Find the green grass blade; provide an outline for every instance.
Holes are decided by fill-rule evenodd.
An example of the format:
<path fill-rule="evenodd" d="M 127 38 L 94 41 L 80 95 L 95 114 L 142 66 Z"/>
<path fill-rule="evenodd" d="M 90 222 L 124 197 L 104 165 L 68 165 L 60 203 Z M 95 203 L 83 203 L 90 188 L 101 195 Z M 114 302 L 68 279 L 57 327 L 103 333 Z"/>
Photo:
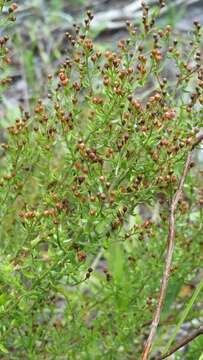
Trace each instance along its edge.
<path fill-rule="evenodd" d="M 170 348 L 170 347 L 178 333 L 187 316 L 191 309 L 199 294 L 203 287 L 203 277 L 200 282 L 196 288 L 189 302 L 185 308 L 181 317 L 178 323 L 175 328 L 174 332 L 170 338 L 164 350 L 164 354 L 168 352 Z"/>

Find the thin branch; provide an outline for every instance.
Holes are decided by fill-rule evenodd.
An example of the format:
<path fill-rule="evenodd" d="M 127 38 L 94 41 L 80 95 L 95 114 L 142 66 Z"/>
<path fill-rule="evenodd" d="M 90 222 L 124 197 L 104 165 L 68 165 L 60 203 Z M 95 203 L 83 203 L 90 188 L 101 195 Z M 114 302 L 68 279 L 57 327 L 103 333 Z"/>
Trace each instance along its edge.
<path fill-rule="evenodd" d="M 200 326 L 199 328 L 195 330 L 188 336 L 183 337 L 170 351 L 165 354 L 162 355 L 154 359 L 157 360 L 161 360 L 165 359 L 177 351 L 181 348 L 186 345 L 200 335 L 202 335 L 203 333 L 203 326 Z"/>
<path fill-rule="evenodd" d="M 168 234 L 167 247 L 167 251 L 165 261 L 165 266 L 162 278 L 162 281 L 159 295 L 158 302 L 153 318 L 148 338 L 145 344 L 144 350 L 141 359 L 143 360 L 147 360 L 152 346 L 153 340 L 156 334 L 157 329 L 160 319 L 162 309 L 166 294 L 170 273 L 174 246 L 175 236 L 175 214 L 179 200 L 180 200 L 182 193 L 186 177 L 189 171 L 192 158 L 192 151 L 203 139 L 203 133 L 194 140 L 191 151 L 188 155 L 185 163 L 183 173 L 180 179 L 179 185 L 177 190 L 172 199 L 170 210 L 169 227 Z"/>
<path fill-rule="evenodd" d="M 203 139 L 203 134 L 200 134 L 200 135 L 196 137 L 193 143 L 192 148 L 193 150 Z"/>

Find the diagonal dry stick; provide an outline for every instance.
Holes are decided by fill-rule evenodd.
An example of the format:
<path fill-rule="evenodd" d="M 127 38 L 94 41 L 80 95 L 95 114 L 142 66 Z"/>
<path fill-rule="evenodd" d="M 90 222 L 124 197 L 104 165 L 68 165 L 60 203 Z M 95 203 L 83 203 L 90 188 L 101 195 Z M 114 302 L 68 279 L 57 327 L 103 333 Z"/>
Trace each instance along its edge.
<path fill-rule="evenodd" d="M 177 351 L 181 348 L 186 345 L 197 337 L 203 334 L 203 326 L 200 326 L 200 327 L 192 332 L 191 333 L 188 337 L 188 335 L 184 337 L 177 343 L 176 344 L 170 351 L 154 359 L 157 360 L 163 360 L 165 359 Z"/>
<path fill-rule="evenodd" d="M 167 251 L 165 261 L 165 266 L 163 274 L 161 286 L 159 295 L 158 302 L 153 318 L 148 338 L 145 344 L 144 350 L 142 355 L 141 360 L 147 360 L 152 347 L 152 343 L 156 333 L 159 322 L 162 309 L 166 294 L 171 267 L 172 261 L 173 252 L 175 236 L 175 214 L 177 207 L 179 201 L 181 197 L 185 180 L 190 168 L 191 161 L 192 157 L 192 151 L 203 139 L 203 134 L 197 137 L 194 141 L 190 152 L 187 157 L 182 175 L 179 183 L 178 188 L 172 199 L 170 211 L 169 226 L 167 245 Z"/>

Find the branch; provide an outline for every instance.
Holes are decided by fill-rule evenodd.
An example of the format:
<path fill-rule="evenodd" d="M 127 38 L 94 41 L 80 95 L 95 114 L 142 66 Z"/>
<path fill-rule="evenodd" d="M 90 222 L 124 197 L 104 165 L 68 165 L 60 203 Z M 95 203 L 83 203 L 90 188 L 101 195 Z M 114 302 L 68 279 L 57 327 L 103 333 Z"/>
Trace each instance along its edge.
<path fill-rule="evenodd" d="M 147 360 L 149 354 L 151 350 L 153 340 L 156 334 L 157 329 L 160 319 L 162 309 L 166 294 L 170 273 L 172 261 L 173 252 L 175 237 L 175 214 L 179 200 L 180 200 L 182 193 L 186 177 L 189 171 L 192 158 L 192 151 L 203 139 L 203 134 L 200 134 L 194 141 L 190 152 L 187 157 L 184 167 L 183 173 L 180 179 L 179 185 L 177 190 L 172 199 L 170 210 L 169 227 L 168 234 L 167 247 L 167 251 L 165 261 L 165 266 L 163 274 L 161 286 L 159 295 L 158 302 L 153 318 L 149 335 L 147 340 L 145 344 L 144 351 L 141 358 L 143 360 Z"/>
<path fill-rule="evenodd" d="M 154 359 L 157 360 L 161 360 L 165 359 L 174 353 L 181 348 L 186 345 L 200 335 L 202 335 L 203 333 L 203 326 L 200 326 L 199 328 L 195 330 L 188 336 L 183 337 L 170 351 L 165 354 L 162 355 Z"/>
<path fill-rule="evenodd" d="M 193 143 L 192 148 L 193 150 L 203 139 L 203 134 L 200 134 L 200 135 L 196 137 Z"/>

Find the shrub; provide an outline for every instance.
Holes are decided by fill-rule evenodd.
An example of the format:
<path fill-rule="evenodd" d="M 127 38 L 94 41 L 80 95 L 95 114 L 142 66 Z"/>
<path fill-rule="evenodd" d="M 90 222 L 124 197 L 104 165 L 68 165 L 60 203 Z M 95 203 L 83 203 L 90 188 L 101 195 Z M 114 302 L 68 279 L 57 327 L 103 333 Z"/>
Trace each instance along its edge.
<path fill-rule="evenodd" d="M 3 359 L 138 359 L 142 354 L 152 318 L 156 310 L 164 264 L 173 200 L 179 191 L 176 213 L 176 225 L 175 246 L 167 293 L 154 346 L 155 353 L 163 347 L 162 336 L 168 332 L 168 325 L 176 323 L 179 317 L 178 308 L 183 306 L 184 300 L 180 295 L 181 288 L 196 277 L 199 270 L 202 239 L 202 210 L 203 196 L 200 171 L 194 152 L 184 175 L 185 161 L 199 141 L 198 134 L 202 125 L 203 73 L 200 62 L 201 28 L 199 22 L 195 22 L 191 38 L 176 38 L 174 30 L 169 26 L 162 28 L 157 21 L 163 4 L 160 0 L 160 6 L 151 10 L 144 4 L 142 22 L 138 29 L 127 21 L 128 38 L 119 41 L 117 49 L 101 52 L 91 38 L 90 23 L 93 17 L 89 10 L 83 26 L 76 25 L 72 34 L 66 33 L 67 49 L 68 56 L 48 78 L 47 98 L 37 98 L 31 114 L 21 108 L 21 116 L 8 128 L 6 141 L 2 145 L 0 176 L 1 259 L 0 270 L 0 312 L 1 350 Z M 10 62 L 6 46 L 7 38 L 3 37 L 0 44 L 1 58 L 4 64 Z M 197 316 L 198 309 L 194 308 L 194 314 L 190 311 L 190 318 Z M 16 5 L 10 5 L 9 15 L 13 14 Z M 1 86 L 10 81 L 1 79 Z M 186 176 L 192 166 L 193 170 Z"/>

